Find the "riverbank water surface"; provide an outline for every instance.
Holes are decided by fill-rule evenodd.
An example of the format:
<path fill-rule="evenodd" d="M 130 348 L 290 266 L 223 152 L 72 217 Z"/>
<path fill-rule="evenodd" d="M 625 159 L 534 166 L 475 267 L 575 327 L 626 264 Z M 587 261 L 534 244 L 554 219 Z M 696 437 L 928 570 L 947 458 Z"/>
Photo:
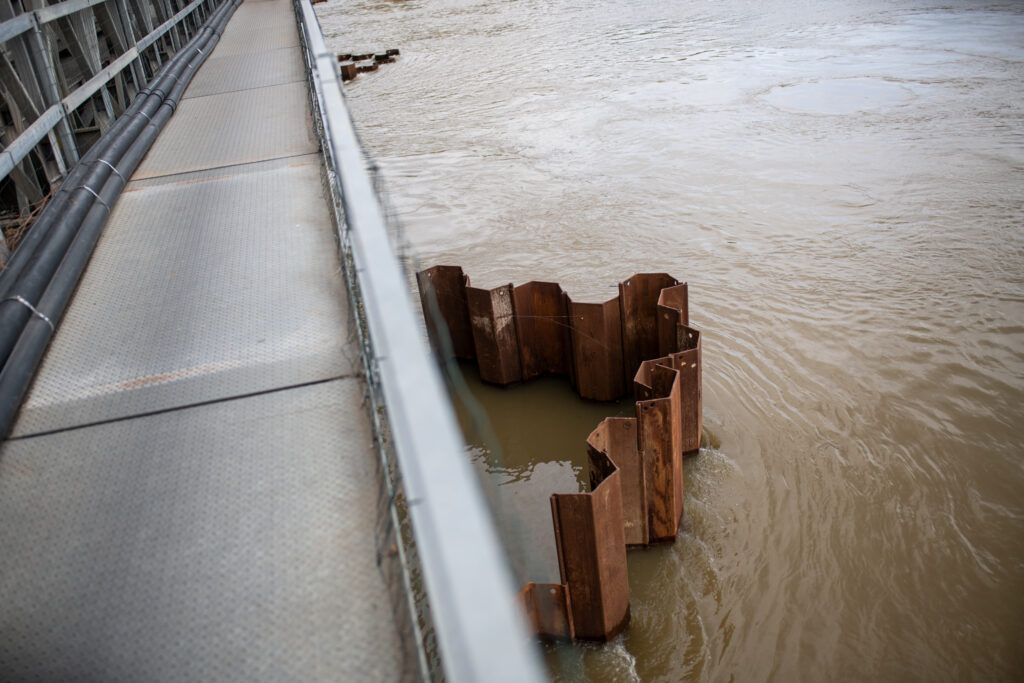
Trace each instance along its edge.
<path fill-rule="evenodd" d="M 675 545 L 629 553 L 633 620 L 626 634 L 610 645 L 551 648 L 548 662 L 564 680 L 1020 680 L 1024 670 L 1024 8 L 1020 3 L 892 0 L 661 2 L 634 0 L 331 0 L 320 12 L 330 45 L 340 52 L 401 48 L 402 58 L 345 86 L 358 129 L 379 166 L 420 265 L 461 264 L 478 287 L 541 280 L 560 282 L 576 300 L 604 301 L 631 273 L 664 271 L 690 283 L 691 320 L 704 331 L 704 416 L 710 445 L 688 463 L 684 531 Z M 488 410 L 502 450 L 477 442 L 472 454 L 523 518 L 526 536 L 549 533 L 548 492 L 575 489 L 585 459 L 585 435 L 606 415 L 629 414 L 629 401 L 609 406 L 581 403 L 559 379 L 503 391 L 478 385 L 469 372 L 471 389 Z M 555 580 L 553 558 L 544 547 L 519 565 L 520 579 Z"/>

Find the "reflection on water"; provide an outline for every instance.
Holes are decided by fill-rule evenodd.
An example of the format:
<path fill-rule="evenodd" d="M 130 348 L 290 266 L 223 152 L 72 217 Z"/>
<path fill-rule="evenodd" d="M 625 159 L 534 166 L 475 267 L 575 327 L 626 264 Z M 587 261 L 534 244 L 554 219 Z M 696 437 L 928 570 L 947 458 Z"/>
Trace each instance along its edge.
<path fill-rule="evenodd" d="M 507 536 L 513 539 L 512 558 L 514 575 L 521 585 L 529 582 L 560 583 L 549 498 L 552 493 L 570 493 L 589 490 L 586 438 L 605 416 L 633 416 L 635 409 L 628 399 L 607 403 L 585 402 L 578 399 L 566 378 L 544 377 L 527 384 L 503 389 L 482 384 L 474 364 L 466 363 L 461 366 L 472 396 L 487 409 L 490 430 L 480 430 L 472 415 L 457 395 L 456 406 L 471 445 L 471 456 L 495 488 L 503 510 Z"/>
<path fill-rule="evenodd" d="M 763 100 L 784 111 L 813 114 L 847 114 L 905 104 L 914 99 L 913 90 L 901 84 L 882 80 L 863 78 L 838 79 L 778 85 L 763 96 Z"/>
<path fill-rule="evenodd" d="M 460 264 L 479 287 L 536 279 L 560 282 L 576 300 L 603 301 L 615 295 L 615 284 L 637 271 L 664 271 L 690 282 L 692 321 L 704 330 L 705 423 L 720 443 L 688 462 L 684 533 L 674 546 L 629 553 L 633 621 L 614 645 L 564 647 L 550 654 L 558 675 L 568 680 L 791 679 L 1019 679 L 1024 667 L 1024 126 L 1024 7 L 1014 2 L 877 0 L 796 1 L 486 0 L 332 0 L 321 12 L 331 45 L 340 51 L 400 47 L 402 60 L 347 87 L 360 134 L 379 162 L 421 264 Z M 624 409 L 579 402 L 559 380 L 507 390 L 473 388 L 494 419 L 502 456 L 478 439 L 474 456 L 524 520 L 523 537 L 541 533 L 548 514 L 543 492 L 575 485 L 585 459 L 584 437 L 601 418 Z M 524 554 L 516 571 L 550 573 L 550 558 Z"/>

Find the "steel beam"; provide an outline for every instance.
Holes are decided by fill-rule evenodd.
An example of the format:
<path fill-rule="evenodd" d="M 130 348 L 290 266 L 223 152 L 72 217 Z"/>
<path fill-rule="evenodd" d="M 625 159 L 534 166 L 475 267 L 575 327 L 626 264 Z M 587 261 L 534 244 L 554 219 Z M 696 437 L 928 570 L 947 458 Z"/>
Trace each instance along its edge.
<path fill-rule="evenodd" d="M 40 23 L 45 24 L 60 18 L 66 17 L 79 11 L 88 8 L 107 0 L 64 0 L 56 4 L 44 6 L 36 10 L 35 13 Z"/>
<path fill-rule="evenodd" d="M 0 23 L 0 42 L 5 42 L 32 29 L 35 24 L 35 19 L 32 13 L 23 13 Z"/>
<path fill-rule="evenodd" d="M 131 28 L 131 19 L 126 0 L 117 0 L 124 34 L 119 34 L 112 15 L 107 7 L 100 8 L 106 18 L 103 29 L 112 31 L 115 40 L 131 40 L 134 44 L 103 68 L 99 69 L 102 58 L 97 40 L 95 19 L 92 15 L 72 16 L 76 12 L 88 9 L 107 0 L 70 0 L 59 4 L 46 6 L 11 18 L 0 24 L 0 36 L 10 40 L 26 33 L 29 59 L 44 102 L 48 106 L 0 155 L 0 178 L 4 177 L 31 152 L 41 140 L 55 130 L 60 141 L 60 147 L 54 147 L 54 155 L 62 172 L 80 158 L 68 115 L 89 101 L 93 95 L 100 93 L 108 122 L 99 121 L 102 130 L 115 115 L 114 106 L 106 86 L 128 66 L 132 66 L 137 89 L 145 82 L 141 66 L 141 53 L 201 6 L 204 0 L 194 0 L 136 43 Z M 59 34 L 88 79 L 62 100 L 58 86 L 58 73 L 41 31 L 41 26 L 49 21 Z M 144 24 L 150 27 L 148 6 L 135 3 Z"/>
<path fill-rule="evenodd" d="M 60 102 L 60 95 L 57 84 L 56 72 L 50 53 L 46 47 L 40 26 L 37 22 L 28 36 L 29 55 L 45 102 L 52 107 Z M 70 167 L 79 160 L 79 155 L 77 146 L 66 110 L 62 110 L 59 121 L 55 126 L 61 145 L 60 151 L 55 149 L 55 156 L 62 157 L 65 166 Z"/>

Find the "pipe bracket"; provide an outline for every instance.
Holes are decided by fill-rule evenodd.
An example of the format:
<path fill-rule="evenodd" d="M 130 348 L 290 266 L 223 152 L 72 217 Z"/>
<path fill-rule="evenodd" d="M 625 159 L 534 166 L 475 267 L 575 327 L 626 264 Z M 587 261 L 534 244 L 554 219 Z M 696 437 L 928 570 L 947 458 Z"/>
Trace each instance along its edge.
<path fill-rule="evenodd" d="M 89 193 L 94 196 L 97 201 L 109 212 L 110 208 L 106 201 L 94 190 L 87 186 L 83 185 L 81 188 Z"/>
<path fill-rule="evenodd" d="M 33 316 L 37 317 L 45 322 L 50 327 L 51 332 L 55 332 L 55 327 L 51 319 L 39 310 L 23 297 L 19 295 L 14 295 L 3 300 L 6 301 L 13 301 L 22 304 L 30 310 Z"/>

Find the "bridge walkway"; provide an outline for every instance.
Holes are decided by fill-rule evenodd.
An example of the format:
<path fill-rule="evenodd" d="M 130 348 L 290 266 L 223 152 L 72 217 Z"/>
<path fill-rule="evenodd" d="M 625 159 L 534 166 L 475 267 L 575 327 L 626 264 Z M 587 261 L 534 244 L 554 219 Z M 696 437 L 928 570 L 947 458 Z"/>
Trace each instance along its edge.
<path fill-rule="evenodd" d="M 187 91 L 186 97 L 120 198 L 0 457 L 0 665 L 6 680 L 400 680 L 408 676 L 387 582 L 378 568 L 376 532 L 383 521 L 378 466 L 365 404 L 362 371 L 321 172 L 293 6 L 289 0 L 245 0 Z"/>

